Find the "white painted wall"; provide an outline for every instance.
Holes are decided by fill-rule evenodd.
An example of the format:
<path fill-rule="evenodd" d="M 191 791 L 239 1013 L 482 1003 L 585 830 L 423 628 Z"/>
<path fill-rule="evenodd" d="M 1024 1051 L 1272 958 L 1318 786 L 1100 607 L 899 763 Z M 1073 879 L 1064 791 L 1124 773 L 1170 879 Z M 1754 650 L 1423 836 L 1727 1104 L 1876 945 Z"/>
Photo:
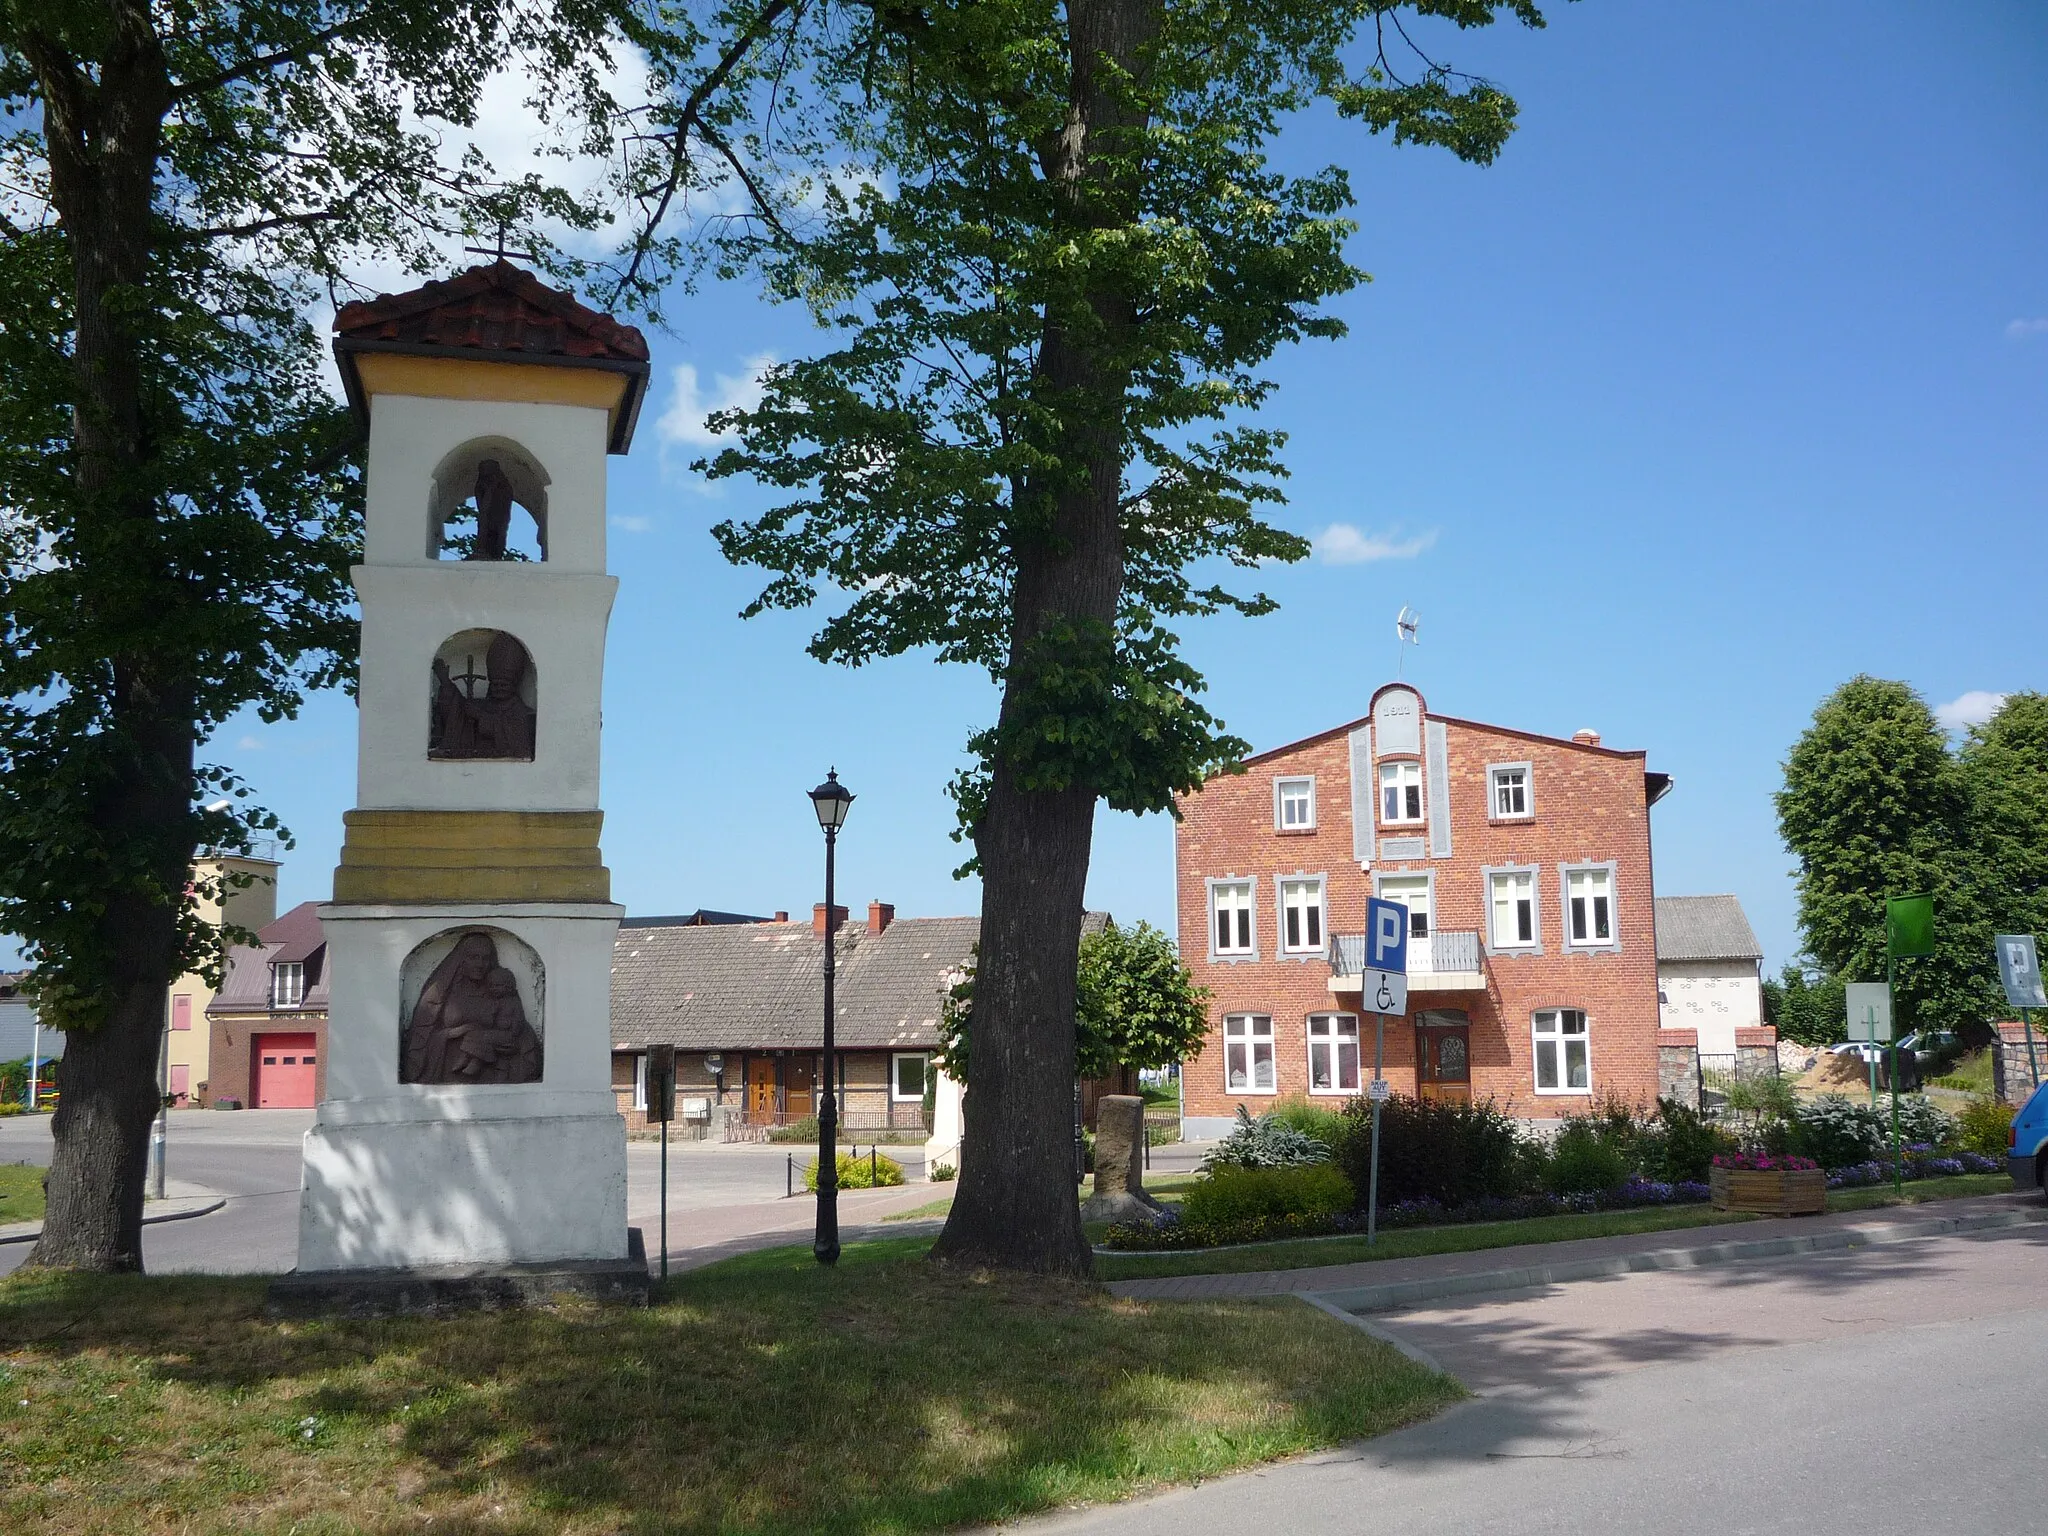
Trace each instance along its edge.
<path fill-rule="evenodd" d="M 1698 1049 L 1705 1054 L 1733 1054 L 1736 1049 L 1735 1030 L 1764 1023 L 1758 967 L 1754 961 L 1660 961 L 1657 978 L 1664 1001 L 1660 1008 L 1660 1026 L 1692 1028 L 1698 1030 Z"/>
<path fill-rule="evenodd" d="M 0 1002 L 0 1061 L 16 1061 L 26 1059 L 35 1047 L 35 1014 L 32 1006 L 19 998 Z M 46 1028 L 41 1034 L 41 1050 L 45 1059 L 60 1057 L 63 1051 L 63 1034 Z"/>

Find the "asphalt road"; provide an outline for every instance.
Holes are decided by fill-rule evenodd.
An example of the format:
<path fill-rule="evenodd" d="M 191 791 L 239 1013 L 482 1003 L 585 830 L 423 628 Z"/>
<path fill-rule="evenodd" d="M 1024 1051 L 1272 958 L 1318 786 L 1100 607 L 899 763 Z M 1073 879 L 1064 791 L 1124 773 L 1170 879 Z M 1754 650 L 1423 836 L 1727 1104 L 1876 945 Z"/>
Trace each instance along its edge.
<path fill-rule="evenodd" d="M 295 1265 L 302 1135 L 312 1120 L 312 1111 L 281 1110 L 230 1112 L 195 1110 L 172 1113 L 167 1144 L 169 1177 L 228 1195 L 227 1206 L 213 1215 L 144 1228 L 144 1263 L 151 1272 L 283 1273 Z M 789 1153 L 796 1151 L 799 1190 L 803 1148 L 675 1142 L 670 1147 L 669 1207 L 672 1239 L 680 1244 L 690 1237 L 689 1213 L 776 1202 L 784 1195 Z M 660 1153 L 658 1143 L 636 1140 L 628 1143 L 629 1220 L 644 1227 L 650 1243 L 659 1209 Z M 0 1119 L 0 1162 L 48 1163 L 51 1149 L 48 1116 Z M 28 1244 L 0 1245 L 0 1275 L 26 1259 Z M 915 1176 L 920 1169 L 921 1147 L 885 1148 Z"/>
<path fill-rule="evenodd" d="M 1434 1358 L 1481 1395 L 1431 1422 L 1360 1446 L 1128 1505 L 1023 1523 L 1032 1536 L 1234 1536 L 1252 1528 L 1305 1536 L 1477 1533 L 1698 1533 L 1702 1536 L 1840 1533 L 1868 1536 L 2025 1532 L 2042 1528 L 2048 1466 L 2041 1386 L 2048 1381 L 2048 1231 L 2027 1229 L 1681 1272 L 1632 1275 L 1504 1296 L 1467 1306 L 1375 1318 L 1373 1324 Z"/>

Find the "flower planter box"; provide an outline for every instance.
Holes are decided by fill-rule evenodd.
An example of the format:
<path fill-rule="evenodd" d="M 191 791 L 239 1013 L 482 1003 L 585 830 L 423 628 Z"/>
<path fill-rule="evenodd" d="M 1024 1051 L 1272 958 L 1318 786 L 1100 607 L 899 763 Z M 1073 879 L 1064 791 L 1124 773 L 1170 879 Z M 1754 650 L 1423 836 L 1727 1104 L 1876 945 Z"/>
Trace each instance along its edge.
<path fill-rule="evenodd" d="M 1710 1169 L 1710 1198 L 1714 1209 L 1786 1216 L 1823 1213 L 1826 1209 L 1826 1174 L 1820 1169 L 1773 1171 L 1736 1170 L 1716 1166 Z"/>

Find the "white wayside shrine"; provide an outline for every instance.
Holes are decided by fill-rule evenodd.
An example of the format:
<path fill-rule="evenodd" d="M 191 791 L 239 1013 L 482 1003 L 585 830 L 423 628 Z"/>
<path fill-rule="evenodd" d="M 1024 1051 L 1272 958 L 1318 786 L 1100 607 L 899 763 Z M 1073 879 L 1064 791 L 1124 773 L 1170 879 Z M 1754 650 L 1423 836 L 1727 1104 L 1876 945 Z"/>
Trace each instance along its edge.
<path fill-rule="evenodd" d="M 350 812 L 332 903 L 320 909 L 331 970 L 326 1094 L 304 1143 L 298 1269 L 272 1288 L 282 1310 L 460 1305 L 571 1291 L 630 1299 L 646 1295 L 646 1263 L 627 1227 L 625 1129 L 610 1086 L 610 970 L 618 920 L 598 842 L 600 702 L 606 630 L 617 581 L 605 571 L 607 454 L 626 452 L 649 375 L 645 339 L 500 260 L 412 292 L 345 306 L 336 317 L 336 352 L 352 406 L 368 425 L 365 559 L 352 571 L 362 613 L 358 808 Z"/>

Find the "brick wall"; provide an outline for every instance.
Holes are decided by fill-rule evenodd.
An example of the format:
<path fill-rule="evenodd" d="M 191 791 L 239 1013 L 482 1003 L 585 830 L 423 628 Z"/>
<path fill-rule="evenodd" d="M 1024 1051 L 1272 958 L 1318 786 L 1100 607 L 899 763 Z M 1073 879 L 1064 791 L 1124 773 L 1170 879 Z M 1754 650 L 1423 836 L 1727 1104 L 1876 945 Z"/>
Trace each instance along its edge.
<path fill-rule="evenodd" d="M 252 1047 L 256 1035 L 310 1033 L 314 1035 L 316 1100 L 324 1099 L 328 1027 L 325 1013 L 294 1013 L 273 1015 L 249 1014 L 207 1018 L 210 1037 L 207 1089 L 198 1101 L 210 1107 L 217 1099 L 232 1098 L 246 1107 L 252 1106 Z"/>
<path fill-rule="evenodd" d="M 1535 1092 L 1531 1016 L 1537 1008 L 1583 1008 L 1591 1041 L 1592 1097 L 1616 1096 L 1647 1106 L 1659 1089 L 1658 1012 L 1649 828 L 1643 756 L 1440 717 L 1445 720 L 1452 852 L 1448 858 L 1375 861 L 1369 875 L 1354 861 L 1349 726 L 1253 758 L 1243 774 L 1220 777 L 1184 800 L 1177 836 L 1177 891 L 1181 949 L 1197 981 L 1212 990 L 1210 1035 L 1202 1053 L 1184 1065 L 1185 1112 L 1191 1117 L 1228 1117 L 1240 1103 L 1258 1114 L 1273 1096 L 1229 1092 L 1223 1078 L 1222 1017 L 1229 1012 L 1265 1013 L 1273 1017 L 1277 1094 L 1307 1091 L 1307 1014 L 1335 1009 L 1357 1011 L 1361 999 L 1331 995 L 1327 958 L 1280 958 L 1276 877 L 1324 874 L 1328 930 L 1362 933 L 1374 875 L 1434 872 L 1434 931 L 1487 931 L 1487 867 L 1534 865 L 1541 953 L 1488 955 L 1485 991 L 1424 993 L 1411 981 L 1410 1008 L 1463 1008 L 1469 1015 L 1473 1092 L 1524 1118 L 1549 1118 L 1585 1104 L 1589 1096 Z M 1614 864 L 1615 944 L 1609 951 L 1572 951 L 1565 944 L 1561 864 Z M 1246 877 L 1254 881 L 1257 958 L 1211 959 L 1208 879 Z M 1534 814 L 1524 821 L 1492 818 L 1487 771 L 1494 763 L 1529 763 Z M 1316 826 L 1308 831 L 1275 830 L 1275 779 L 1306 775 L 1316 780 Z M 1415 1030 L 1409 1019 L 1389 1019 L 1385 1030 L 1386 1074 L 1401 1093 L 1415 1090 Z M 1364 1075 L 1370 1076 L 1374 1018 L 1360 1014 Z"/>
<path fill-rule="evenodd" d="M 1995 1025 L 1998 1037 L 1994 1047 L 1994 1092 L 2005 1102 L 2021 1106 L 2034 1090 L 2033 1068 L 2037 1065 L 2048 1078 L 2048 1039 L 2037 1024 L 2034 1031 L 2033 1050 L 2034 1066 L 2030 1062 L 2026 1028 L 2020 1021 L 2004 1021 Z"/>

